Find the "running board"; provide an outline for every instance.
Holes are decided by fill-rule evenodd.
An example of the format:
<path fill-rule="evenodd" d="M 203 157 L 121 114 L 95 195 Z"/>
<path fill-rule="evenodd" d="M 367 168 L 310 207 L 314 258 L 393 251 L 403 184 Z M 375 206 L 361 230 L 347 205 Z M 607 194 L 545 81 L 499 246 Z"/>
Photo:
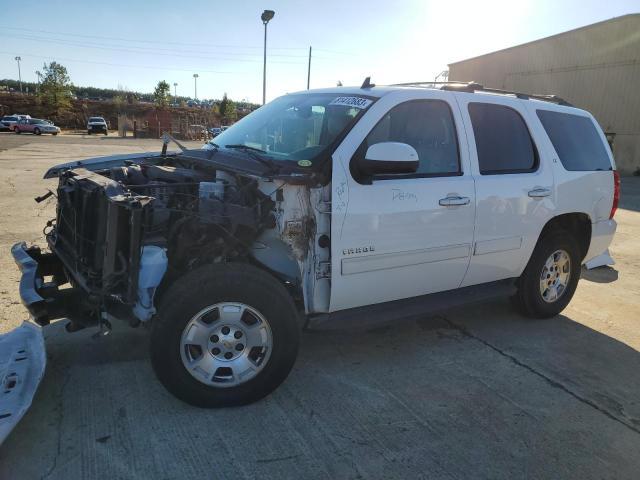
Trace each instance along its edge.
<path fill-rule="evenodd" d="M 517 288 L 515 284 L 516 279 L 512 278 L 504 280 L 477 285 L 416 297 L 360 307 L 312 316 L 308 319 L 307 328 L 313 330 L 361 329 L 373 327 L 402 319 L 430 315 L 453 308 L 470 304 L 482 302 L 501 297 L 507 297 L 516 293 Z"/>

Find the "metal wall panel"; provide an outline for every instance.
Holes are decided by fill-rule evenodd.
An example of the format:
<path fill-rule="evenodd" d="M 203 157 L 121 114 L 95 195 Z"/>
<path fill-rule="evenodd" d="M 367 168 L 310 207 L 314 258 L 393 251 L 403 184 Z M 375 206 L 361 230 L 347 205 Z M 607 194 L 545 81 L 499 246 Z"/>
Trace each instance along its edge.
<path fill-rule="evenodd" d="M 559 95 L 578 107 L 591 111 L 606 132 L 615 133 L 614 152 L 619 169 L 629 172 L 640 168 L 640 14 L 633 14 L 594 24 L 550 37 L 449 65 L 451 80 L 475 81 L 485 86 L 532 93 L 553 94 Z"/>

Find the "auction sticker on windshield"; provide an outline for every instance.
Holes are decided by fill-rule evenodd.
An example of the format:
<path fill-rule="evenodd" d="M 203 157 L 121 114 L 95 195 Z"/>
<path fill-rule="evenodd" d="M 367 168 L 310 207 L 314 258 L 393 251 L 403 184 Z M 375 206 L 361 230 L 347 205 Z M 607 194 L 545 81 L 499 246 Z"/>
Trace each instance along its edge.
<path fill-rule="evenodd" d="M 333 100 L 329 105 L 337 105 L 353 107 L 361 109 L 367 108 L 372 102 L 372 100 L 364 98 L 352 96 L 340 96 Z"/>

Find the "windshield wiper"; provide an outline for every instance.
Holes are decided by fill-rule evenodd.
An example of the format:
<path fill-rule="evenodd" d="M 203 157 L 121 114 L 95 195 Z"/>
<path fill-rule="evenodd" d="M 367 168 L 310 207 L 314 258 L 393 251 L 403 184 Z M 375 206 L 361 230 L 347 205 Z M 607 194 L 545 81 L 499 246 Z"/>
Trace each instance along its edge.
<path fill-rule="evenodd" d="M 269 168 L 271 172 L 276 173 L 279 171 L 279 167 L 275 163 L 274 161 L 268 158 L 263 157 L 258 153 L 268 153 L 261 149 L 243 144 L 226 144 L 225 148 L 244 150 L 250 157 Z"/>

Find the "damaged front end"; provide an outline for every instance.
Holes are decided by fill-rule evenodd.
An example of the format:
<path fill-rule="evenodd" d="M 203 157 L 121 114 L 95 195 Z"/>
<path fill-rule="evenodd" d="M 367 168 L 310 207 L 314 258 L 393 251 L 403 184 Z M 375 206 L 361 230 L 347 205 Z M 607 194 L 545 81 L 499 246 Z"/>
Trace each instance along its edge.
<path fill-rule="evenodd" d="M 311 175 L 279 169 L 255 161 L 243 151 L 186 150 L 178 154 L 132 156 L 97 159 L 54 167 L 46 176 L 59 176 L 56 218 L 48 222 L 45 233 L 49 254 L 20 242 L 13 247 L 12 253 L 22 272 L 20 291 L 22 299 L 37 324 L 46 325 L 57 318 L 68 318 L 67 330 L 74 331 L 94 324 L 110 330 L 110 317 L 126 320 L 133 326 L 151 319 L 164 287 L 188 271 L 204 264 L 233 261 L 258 263 L 273 273 L 302 297 L 304 271 L 307 253 L 314 236 L 315 222 L 309 202 L 309 186 L 315 182 Z"/>

